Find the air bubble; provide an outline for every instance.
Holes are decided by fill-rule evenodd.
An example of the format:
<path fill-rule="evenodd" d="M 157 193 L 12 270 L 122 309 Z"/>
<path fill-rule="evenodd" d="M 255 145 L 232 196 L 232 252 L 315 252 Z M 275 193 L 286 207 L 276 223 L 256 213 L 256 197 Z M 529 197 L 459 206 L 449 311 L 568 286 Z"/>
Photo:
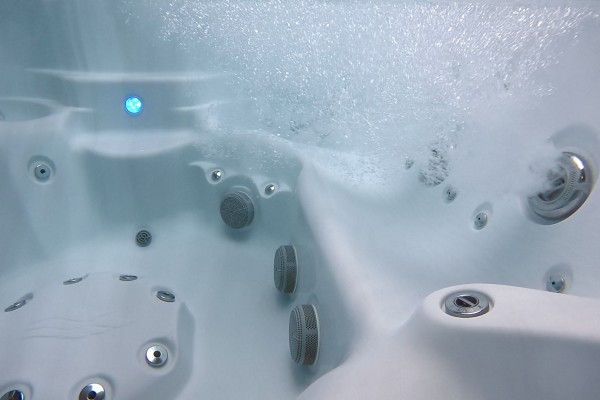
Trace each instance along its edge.
<path fill-rule="evenodd" d="M 166 3 L 158 0 L 149 0 L 144 9 L 144 21 L 154 18 L 164 42 L 177 43 L 186 54 L 198 54 L 192 61 L 200 65 L 207 58 L 213 60 L 211 66 L 219 70 L 237 71 L 231 82 L 251 101 L 265 132 L 304 146 L 308 153 L 344 177 L 372 180 L 370 174 L 393 176 L 399 168 L 397 154 L 421 154 L 443 132 L 450 132 L 454 123 L 469 117 L 483 101 L 491 110 L 511 96 L 541 97 L 550 94 L 552 83 L 537 79 L 541 71 L 558 63 L 562 43 L 569 43 L 586 20 L 598 13 L 583 5 L 551 5 L 524 7 L 520 5 L 410 2 L 366 2 L 300 2 L 292 0 L 265 0 L 260 2 L 188 1 Z M 342 162 L 315 154 L 314 147 L 350 153 L 354 157 L 376 158 L 382 166 L 374 169 L 363 168 L 349 160 Z M 134 19 L 140 12 L 134 3 L 126 2 L 123 6 Z M 455 143 L 463 137 L 461 132 L 449 141 Z M 443 174 L 425 180 L 437 182 Z"/>

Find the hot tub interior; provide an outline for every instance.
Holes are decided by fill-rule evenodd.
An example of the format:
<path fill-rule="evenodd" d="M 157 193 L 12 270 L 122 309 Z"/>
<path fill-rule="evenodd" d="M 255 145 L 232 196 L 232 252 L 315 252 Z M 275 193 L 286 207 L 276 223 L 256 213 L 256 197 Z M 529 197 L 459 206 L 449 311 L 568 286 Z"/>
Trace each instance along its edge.
<path fill-rule="evenodd" d="M 600 206 L 596 186 L 600 157 L 600 5 L 585 1 L 471 2 L 150 0 L 89 2 L 8 0 L 0 3 L 0 311 L 0 399 L 269 398 L 461 398 L 468 399 L 593 398 L 600 389 L 589 373 L 599 367 L 600 325 L 593 311 L 600 300 L 599 246 Z"/>

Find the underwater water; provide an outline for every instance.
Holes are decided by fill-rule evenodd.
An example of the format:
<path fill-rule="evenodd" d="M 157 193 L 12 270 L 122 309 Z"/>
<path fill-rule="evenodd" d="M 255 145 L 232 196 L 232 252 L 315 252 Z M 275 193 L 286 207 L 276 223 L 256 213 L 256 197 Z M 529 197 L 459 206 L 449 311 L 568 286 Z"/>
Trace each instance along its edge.
<path fill-rule="evenodd" d="M 599 198 L 593 190 L 600 158 L 600 78 L 600 3 L 593 1 L 464 1 L 120 0 L 97 2 L 49 0 L 0 2 L 0 146 L 2 285 L 4 348 L 15 368 L 0 374 L 0 392 L 16 389 L 38 394 L 41 387 L 55 398 L 76 397 L 83 386 L 97 379 L 123 397 L 334 398 L 342 388 L 349 398 L 437 398 L 445 396 L 481 400 L 493 384 L 500 388 L 491 398 L 564 398 L 564 393 L 597 392 L 596 383 L 579 371 L 597 371 L 598 338 L 587 336 L 597 319 L 578 316 L 572 309 L 593 310 L 598 297 Z M 557 159 L 564 151 L 574 151 L 585 166 L 586 203 L 566 219 L 539 222 L 527 201 L 560 178 Z M 318 311 L 323 340 L 317 365 L 305 368 L 290 361 L 289 312 L 299 304 L 313 304 Z M 472 325 L 443 313 L 439 300 L 459 285 L 470 285 L 492 298 L 492 312 Z M 300 259 L 297 292 L 285 295 L 273 287 L 273 252 L 282 245 L 295 245 Z M 250 199 L 252 225 L 235 231 L 222 214 L 223 199 L 237 191 Z M 166 369 L 155 369 L 144 360 L 146 345 L 162 343 L 172 354 Z M 465 391 L 463 370 L 453 366 L 494 360 L 493 374 L 484 366 L 469 371 L 481 384 Z M 175 309 L 157 295 L 161 290 L 176 293 Z M 144 231 L 153 240 L 143 247 L 134 239 Z M 565 296 L 548 293 L 562 279 Z M 563 159 L 575 178 L 584 169 Z M 487 351 L 486 356 L 464 339 L 467 335 Z M 78 363 L 90 350 L 95 363 Z M 62 369 L 61 380 L 46 371 Z M 567 383 L 555 392 L 553 379 Z M 430 385 L 430 374 L 443 384 Z"/>
<path fill-rule="evenodd" d="M 213 68 L 235 72 L 234 84 L 241 94 L 250 98 L 262 130 L 309 149 L 310 154 L 350 182 L 386 184 L 412 160 L 419 169 L 426 184 L 437 184 L 452 171 L 474 170 L 467 160 L 473 157 L 472 151 L 488 153 L 476 163 L 502 166 L 493 175 L 522 175 L 524 188 L 530 185 L 527 165 L 507 166 L 504 159 L 494 158 L 492 148 L 501 154 L 508 142 L 516 159 L 529 160 L 536 155 L 553 156 L 545 141 L 551 133 L 515 123 L 526 108 L 538 114 L 546 98 L 554 96 L 557 84 L 543 75 L 544 71 L 558 65 L 561 53 L 577 46 L 581 30 L 588 24 L 598 25 L 599 8 L 591 3 L 560 4 L 459 2 L 449 3 L 361 1 L 200 1 L 181 0 L 168 2 L 146 1 L 143 14 L 129 10 L 132 24 L 148 18 L 158 22 L 160 39 L 176 45 L 193 62 L 204 63 L 208 59 Z M 482 114 L 489 115 L 492 121 L 479 121 Z M 129 2 L 129 6 L 139 9 L 139 2 Z"/>

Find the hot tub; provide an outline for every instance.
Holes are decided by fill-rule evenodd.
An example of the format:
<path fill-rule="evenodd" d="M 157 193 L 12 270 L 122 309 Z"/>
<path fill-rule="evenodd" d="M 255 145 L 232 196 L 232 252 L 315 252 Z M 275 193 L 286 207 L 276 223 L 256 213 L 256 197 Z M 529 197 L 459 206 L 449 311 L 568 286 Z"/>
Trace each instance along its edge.
<path fill-rule="evenodd" d="M 594 312 L 600 298 L 598 273 L 600 208 L 596 185 L 600 160 L 600 81 L 595 70 L 600 61 L 600 6 L 584 1 L 541 3 L 482 2 L 470 3 L 174 1 L 75 3 L 60 1 L 0 4 L 0 320 L 0 399 L 192 399 L 455 398 L 474 399 L 594 399 L 599 389 L 592 372 L 600 366 L 600 323 Z"/>

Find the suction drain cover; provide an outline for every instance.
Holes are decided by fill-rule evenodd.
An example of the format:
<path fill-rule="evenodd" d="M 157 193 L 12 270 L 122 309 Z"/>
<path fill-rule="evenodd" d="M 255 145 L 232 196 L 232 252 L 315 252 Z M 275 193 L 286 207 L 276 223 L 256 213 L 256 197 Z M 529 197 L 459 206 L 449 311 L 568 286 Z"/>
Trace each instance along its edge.
<path fill-rule="evenodd" d="M 320 342 L 319 333 L 319 323 L 317 311 L 314 305 L 310 304 L 306 305 L 298 305 L 291 311 L 289 322 L 289 344 L 291 357 L 296 363 L 309 366 L 313 365 L 317 362 L 318 358 Z"/>
<path fill-rule="evenodd" d="M 295 291 L 297 283 L 297 277 L 298 269 L 296 252 L 294 246 L 290 245 L 281 245 L 276 251 L 274 259 L 274 280 L 277 290 L 284 293 L 292 293 Z"/>
<path fill-rule="evenodd" d="M 452 316 L 466 318 L 476 317 L 487 313 L 490 308 L 490 302 L 488 297 L 482 293 L 471 291 L 465 291 L 461 292 L 455 293 L 447 297 L 444 303 L 446 313 Z"/>
<path fill-rule="evenodd" d="M 251 224 L 254 216 L 254 206 L 250 197 L 245 193 L 241 191 L 227 194 L 222 201 L 220 207 L 220 213 L 225 224 L 232 228 L 237 229 L 243 228 Z"/>

